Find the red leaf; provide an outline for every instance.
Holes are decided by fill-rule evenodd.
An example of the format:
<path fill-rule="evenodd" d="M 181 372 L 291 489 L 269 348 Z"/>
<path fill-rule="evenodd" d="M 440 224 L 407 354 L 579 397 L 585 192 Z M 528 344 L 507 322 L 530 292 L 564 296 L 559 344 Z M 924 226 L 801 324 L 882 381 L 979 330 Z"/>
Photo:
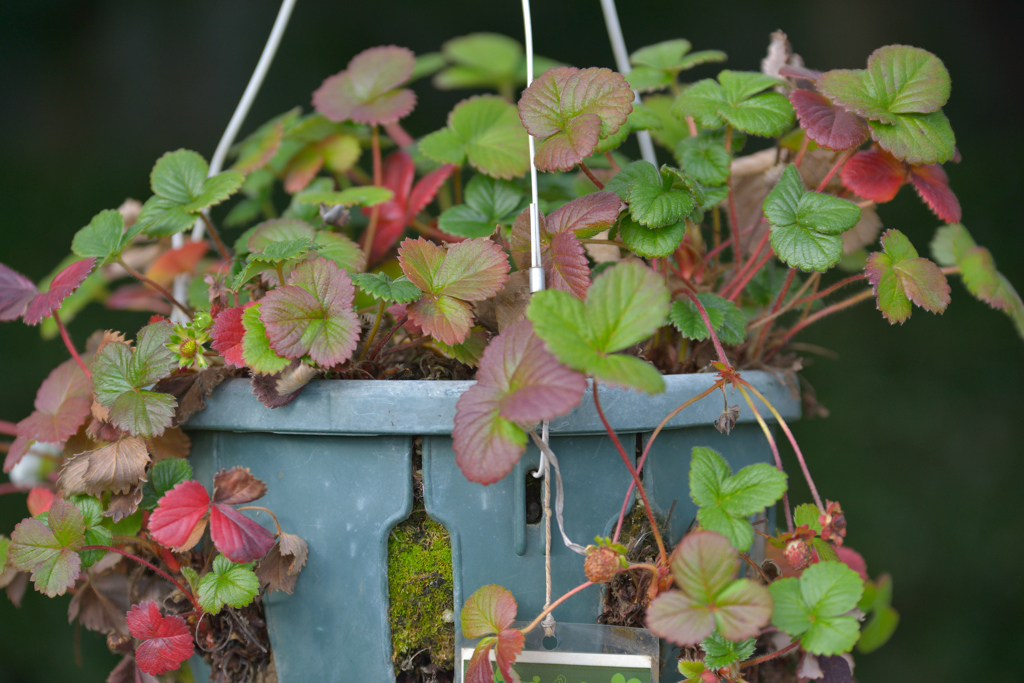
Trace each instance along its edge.
<path fill-rule="evenodd" d="M 248 563 L 262 558 L 274 544 L 274 535 L 253 520 L 228 505 L 214 504 L 211 509 L 210 520 L 211 536 L 215 546 L 230 560 L 237 563 Z"/>
<path fill-rule="evenodd" d="M 564 232 L 554 235 L 551 241 L 548 261 L 545 265 L 550 273 L 549 284 L 551 288 L 568 292 L 581 299 L 585 299 L 590 283 L 590 272 L 589 263 L 582 244 L 573 232 Z"/>
<path fill-rule="evenodd" d="M 880 203 L 892 200 L 906 179 L 907 173 L 905 165 L 887 152 L 877 148 L 857 152 L 845 163 L 841 171 L 841 179 L 844 185 L 859 196 Z"/>
<path fill-rule="evenodd" d="M 224 310 L 216 317 L 212 332 L 213 341 L 210 346 L 220 353 L 227 365 L 239 368 L 245 367 L 243 356 L 243 344 L 244 328 L 242 322 L 242 314 L 245 307 L 232 307 Z"/>
<path fill-rule="evenodd" d="M 162 285 L 169 286 L 177 275 L 185 273 L 192 273 L 199 261 L 208 252 L 209 244 L 203 240 L 198 242 L 188 241 L 181 247 L 165 251 L 155 259 L 145 273 L 146 277 Z"/>
<path fill-rule="evenodd" d="M 33 441 L 23 436 L 19 436 L 12 442 L 9 450 L 4 460 L 3 471 L 8 472 L 16 465 L 28 451 Z"/>
<path fill-rule="evenodd" d="M 815 91 L 799 89 L 790 93 L 790 99 L 802 126 L 810 138 L 820 146 L 832 150 L 845 150 L 857 147 L 865 141 L 870 134 L 867 124 L 862 118 L 835 105 L 825 96 Z"/>
<path fill-rule="evenodd" d="M 149 520 L 148 529 L 152 537 L 163 545 L 179 551 L 190 549 L 199 541 L 206 526 L 205 517 L 210 507 L 210 498 L 204 486 L 196 480 L 179 483 L 162 497 Z"/>
<path fill-rule="evenodd" d="M 69 359 L 54 369 L 40 387 L 36 395 L 34 412 L 18 424 L 18 434 L 27 438 L 45 442 L 63 442 L 76 433 L 90 413 L 92 402 L 92 383 L 74 359 Z"/>
<path fill-rule="evenodd" d="M 54 493 L 48 488 L 32 488 L 27 497 L 27 506 L 31 516 L 35 517 L 42 513 L 49 510 L 54 500 Z"/>
<path fill-rule="evenodd" d="M 37 295 L 28 305 L 24 314 L 24 323 L 35 326 L 59 308 L 64 299 L 72 293 L 89 276 L 95 263 L 96 258 L 90 258 L 75 262 L 65 268 L 53 278 L 48 291 Z"/>
<path fill-rule="evenodd" d="M 18 319 L 25 311 L 28 304 L 38 293 L 36 285 L 23 275 L 0 263 L 0 321 L 10 321 Z"/>
<path fill-rule="evenodd" d="M 921 198 L 939 218 L 948 223 L 958 223 L 961 218 L 961 209 L 958 199 L 949 186 L 948 177 L 943 169 L 938 164 L 931 164 L 911 167 L 910 180 Z"/>
<path fill-rule="evenodd" d="M 546 219 L 546 229 L 553 235 L 567 231 L 571 231 L 581 238 L 591 237 L 615 222 L 624 205 L 618 195 L 613 192 L 601 191 L 582 196 L 569 202 L 551 213 Z"/>
<path fill-rule="evenodd" d="M 392 199 L 377 206 L 363 208 L 363 212 L 368 216 L 372 214 L 374 208 L 378 208 L 378 221 L 370 256 L 370 262 L 380 259 L 398 240 L 413 218 L 431 202 L 439 189 L 455 168 L 453 165 L 445 165 L 425 175 L 414 187 L 415 167 L 411 156 L 403 150 L 398 150 L 385 159 L 382 170 L 382 186 L 392 190 L 393 194 Z M 361 243 L 365 245 L 365 236 Z"/>
<path fill-rule="evenodd" d="M 483 586 L 473 593 L 466 601 L 460 614 L 463 633 L 466 637 L 471 639 L 503 632 L 514 622 L 517 612 L 517 604 L 513 594 L 502 586 L 492 584 Z"/>
<path fill-rule="evenodd" d="M 525 637 L 523 633 L 517 629 L 505 629 L 499 635 L 497 644 L 495 649 L 497 664 L 505 681 L 516 681 L 511 667 L 523 648 Z"/>
<path fill-rule="evenodd" d="M 489 655 L 494 643 L 487 643 L 482 646 L 478 645 L 474 652 L 468 665 L 465 675 L 465 683 L 493 683 L 494 679 L 494 674 Z"/>
<path fill-rule="evenodd" d="M 156 602 L 147 601 L 134 606 L 126 615 L 129 630 L 132 636 L 143 641 L 136 649 L 136 662 L 139 669 L 151 675 L 160 675 L 179 668 L 180 664 L 192 656 L 194 649 L 192 636 L 185 620 L 178 616 L 162 616 Z"/>

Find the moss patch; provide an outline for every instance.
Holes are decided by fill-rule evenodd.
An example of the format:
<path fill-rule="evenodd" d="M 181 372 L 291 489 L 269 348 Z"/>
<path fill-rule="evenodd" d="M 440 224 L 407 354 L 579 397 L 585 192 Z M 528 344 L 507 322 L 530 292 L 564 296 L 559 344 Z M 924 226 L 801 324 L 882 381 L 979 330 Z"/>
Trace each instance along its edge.
<path fill-rule="evenodd" d="M 423 508 L 418 505 L 408 520 L 401 523 L 391 533 L 388 544 L 390 605 L 389 616 L 392 635 L 392 658 L 398 671 L 407 671 L 423 660 L 423 654 L 429 654 L 431 664 L 442 669 L 452 669 L 454 656 L 453 590 L 451 543 L 449 535 L 443 526 L 428 518 Z"/>

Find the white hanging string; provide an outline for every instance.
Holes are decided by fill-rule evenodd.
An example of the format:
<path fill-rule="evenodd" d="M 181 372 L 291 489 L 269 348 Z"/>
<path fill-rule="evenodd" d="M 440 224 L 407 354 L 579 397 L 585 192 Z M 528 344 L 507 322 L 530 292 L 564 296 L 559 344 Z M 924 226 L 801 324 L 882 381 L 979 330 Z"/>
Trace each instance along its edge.
<path fill-rule="evenodd" d="M 620 73 L 627 75 L 631 71 L 631 67 L 625 43 L 614 0 L 600 0 L 617 68 Z M 648 131 L 644 130 L 636 132 L 642 158 L 657 167 L 656 155 L 651 137 Z M 638 91 L 634 90 L 635 101 L 639 103 L 641 99 Z"/>
<path fill-rule="evenodd" d="M 229 151 L 260 89 L 273 60 L 297 0 L 283 0 L 270 35 L 251 78 L 218 144 L 210 163 L 208 177 L 219 174 Z M 174 297 L 180 301 L 187 299 L 188 275 L 176 277 L 174 284 Z M 203 238 L 205 226 L 201 218 L 195 223 L 191 236 L 192 242 L 198 242 Z M 184 243 L 184 237 L 181 232 L 172 236 L 172 248 L 180 248 Z M 185 314 L 176 308 L 172 320 L 175 316 L 183 318 Z"/>

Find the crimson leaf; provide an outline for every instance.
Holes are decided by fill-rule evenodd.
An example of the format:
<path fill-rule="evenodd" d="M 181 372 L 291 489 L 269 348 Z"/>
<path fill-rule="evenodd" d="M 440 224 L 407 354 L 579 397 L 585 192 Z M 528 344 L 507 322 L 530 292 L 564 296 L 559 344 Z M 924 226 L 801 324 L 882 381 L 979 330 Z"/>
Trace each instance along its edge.
<path fill-rule="evenodd" d="M 126 616 L 129 630 L 132 636 L 143 641 L 136 649 L 136 662 L 140 670 L 152 675 L 162 675 L 168 671 L 177 670 L 183 662 L 192 656 L 194 649 L 193 639 L 188 624 L 179 615 L 162 616 L 156 602 L 148 601 L 133 606 Z"/>
<path fill-rule="evenodd" d="M 78 287 L 91 273 L 96 260 L 95 258 L 87 258 L 70 264 L 54 277 L 50 284 L 48 291 L 38 293 L 28 302 L 24 312 L 24 323 L 31 325 L 36 325 L 59 309 L 63 300 L 73 293 Z"/>
<path fill-rule="evenodd" d="M 812 90 L 796 89 L 789 96 L 801 125 L 807 133 L 808 137 L 822 147 L 832 150 L 844 150 L 857 147 L 868 138 L 870 132 L 865 120 L 841 107 L 835 105 L 825 96 Z"/>

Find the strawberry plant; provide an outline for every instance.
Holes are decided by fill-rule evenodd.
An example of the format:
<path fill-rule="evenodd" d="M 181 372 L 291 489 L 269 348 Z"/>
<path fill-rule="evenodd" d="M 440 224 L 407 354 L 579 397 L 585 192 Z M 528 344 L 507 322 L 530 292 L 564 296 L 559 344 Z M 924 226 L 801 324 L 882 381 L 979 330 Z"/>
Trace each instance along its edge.
<path fill-rule="evenodd" d="M 612 536 L 587 549 L 587 579 L 519 628 L 515 596 L 498 585 L 471 594 L 460 611 L 463 635 L 478 640 L 465 680 L 494 681 L 493 650 L 503 680 L 512 680 L 525 633 L 571 596 L 622 575 L 644 578 L 640 624 L 684 649 L 678 668 L 688 680 L 740 682 L 763 670 L 789 681 L 815 669 L 829 681 L 849 680 L 852 649 L 868 652 L 884 644 L 898 623 L 888 576 L 872 582 L 848 545 L 846 516 L 838 503 L 821 498 L 805 457 L 782 416 L 743 375 L 758 368 L 792 376 L 801 365 L 791 341 L 808 325 L 870 299 L 889 323 L 906 323 L 916 307 L 940 315 L 950 303 L 949 277 L 960 276 L 971 294 L 1006 314 L 1024 337 L 1024 304 L 989 252 L 972 239 L 942 164 L 959 161 L 953 130 L 942 110 L 950 96 L 950 75 L 937 55 L 901 44 L 879 48 L 860 70 L 816 71 L 788 52 L 759 72 L 727 70 L 690 84 L 679 80 L 690 68 L 726 60 L 721 51 L 695 51 L 682 39 L 641 48 L 632 55 L 633 73 L 552 64 L 527 86 L 521 46 L 502 36 L 479 34 L 447 42 L 440 57 L 388 46 L 363 51 L 312 94 L 314 111 L 282 113 L 239 144 L 234 168 L 215 174 L 198 153 L 179 149 L 157 159 L 150 176 L 151 198 L 101 211 L 78 232 L 53 277 L 41 285 L 0 264 L 0 320 L 54 324 L 71 356 L 41 383 L 31 415 L 1 425 L 5 473 L 45 460 L 49 470 L 26 487 L 29 516 L 0 540 L 0 585 L 32 585 L 47 596 L 74 593 L 72 620 L 109 635 L 110 648 L 124 655 L 117 680 L 163 675 L 200 652 L 224 680 L 256 680 L 271 663 L 260 596 L 294 589 L 310 548 L 257 502 L 268 487 L 243 467 L 219 471 L 209 487 L 192 477 L 187 421 L 225 379 L 247 377 L 268 410 L 290 404 L 314 379 L 476 378 L 458 401 L 452 436 L 457 463 L 468 480 L 487 486 L 510 474 L 532 440 L 557 469 L 557 457 L 537 427 L 577 408 L 588 391 L 622 463 L 625 498 L 636 491 L 657 550 L 652 562 L 630 561 L 620 543 L 627 504 Z M 661 394 L 668 374 L 716 372 L 712 388 L 678 406 L 660 425 L 702 398 L 734 387 L 747 405 L 726 407 L 714 425 L 726 433 L 748 409 L 762 429 L 775 461 L 732 471 L 722 456 L 705 446 L 691 451 L 690 495 L 698 510 L 693 529 L 673 548 L 663 535 L 640 474 L 661 426 L 648 438 L 638 461 L 605 417 L 600 396 L 606 385 Z M 895 227 L 881 233 L 876 209 L 909 183 L 941 222 L 926 257 Z M 108 329 L 76 342 L 65 325 L 98 291 L 115 282 L 107 306 L 145 308 L 154 316 L 132 339 Z M 439 129 L 407 132 L 401 123 L 418 101 L 410 82 L 433 72 L 437 88 L 493 88 L 459 102 Z M 793 508 L 775 436 L 766 421 L 773 418 L 791 445 L 813 500 Z M 627 158 L 619 147 L 641 129 L 662 143 L 662 165 Z M 529 204 L 530 135 L 540 176 L 534 227 Z M 781 501 L 781 531 L 750 522 Z M 170 239 L 198 223 L 209 237 L 174 248 Z M 543 269 L 548 288 L 530 293 L 530 265 Z M 763 150 L 738 157 L 747 138 L 766 138 Z M 758 535 L 768 543 L 767 559 L 749 555 Z M 139 581 L 147 581 L 149 599 L 128 600 Z M 211 208 L 232 203 L 220 221 Z"/>

